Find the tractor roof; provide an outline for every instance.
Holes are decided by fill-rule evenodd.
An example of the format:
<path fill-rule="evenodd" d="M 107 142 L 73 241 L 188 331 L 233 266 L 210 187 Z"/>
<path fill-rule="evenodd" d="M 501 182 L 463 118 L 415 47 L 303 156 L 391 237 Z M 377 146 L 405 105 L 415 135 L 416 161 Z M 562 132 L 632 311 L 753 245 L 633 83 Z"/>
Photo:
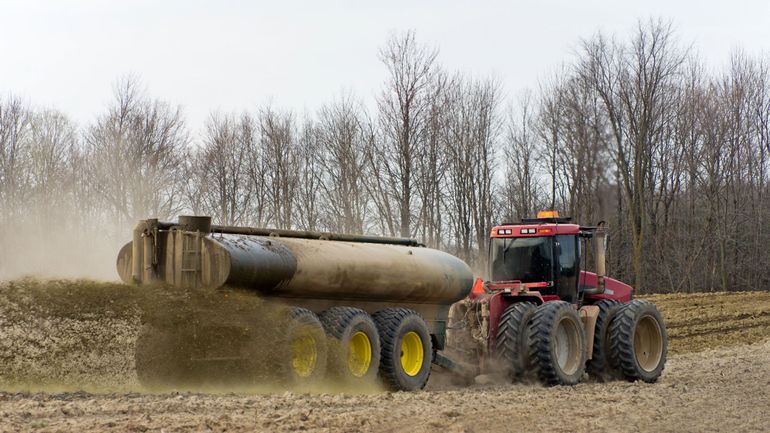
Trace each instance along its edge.
<path fill-rule="evenodd" d="M 494 238 L 499 237 L 508 237 L 512 238 L 521 237 L 537 237 L 561 235 L 578 235 L 589 238 L 593 236 L 596 231 L 600 229 L 604 229 L 606 226 L 604 221 L 599 222 L 596 226 L 583 226 L 572 223 L 572 217 L 561 217 L 557 211 L 550 210 L 538 212 L 537 218 L 522 218 L 520 222 L 504 223 L 492 228 L 490 236 Z"/>
<path fill-rule="evenodd" d="M 566 234 L 571 234 L 575 235 L 580 233 L 581 229 L 579 225 L 575 224 L 554 222 L 553 219 L 527 219 L 517 223 L 505 223 L 501 225 L 493 227 L 490 234 L 491 237 L 533 237 L 552 236 Z"/>

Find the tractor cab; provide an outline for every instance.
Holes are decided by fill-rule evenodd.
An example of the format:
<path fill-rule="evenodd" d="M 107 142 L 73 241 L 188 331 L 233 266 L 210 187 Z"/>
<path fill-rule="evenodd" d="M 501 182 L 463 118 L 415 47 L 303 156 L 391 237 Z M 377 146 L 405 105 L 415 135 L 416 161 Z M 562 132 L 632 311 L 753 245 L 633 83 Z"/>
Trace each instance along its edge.
<path fill-rule="evenodd" d="M 605 262 L 606 232 L 602 223 L 594 227 L 582 226 L 572 223 L 570 217 L 560 217 L 557 211 L 541 211 L 536 218 L 527 218 L 518 223 L 507 223 L 493 228 L 490 235 L 489 254 L 489 284 L 499 286 L 513 283 L 539 293 L 545 301 L 558 299 L 573 303 L 582 303 L 583 296 L 605 297 Z M 594 248 L 595 272 L 587 272 L 587 253 L 590 246 Z M 615 286 L 619 284 L 626 287 L 630 298 L 630 287 L 612 279 L 611 285 Z"/>

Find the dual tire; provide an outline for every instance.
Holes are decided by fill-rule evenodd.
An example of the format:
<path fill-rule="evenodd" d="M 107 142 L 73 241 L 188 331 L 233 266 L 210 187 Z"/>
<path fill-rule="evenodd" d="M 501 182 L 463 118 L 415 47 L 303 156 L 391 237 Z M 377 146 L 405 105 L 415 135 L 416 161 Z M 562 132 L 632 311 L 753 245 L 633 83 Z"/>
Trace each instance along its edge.
<path fill-rule="evenodd" d="M 496 337 L 496 348 L 497 354 L 510 378 L 514 380 L 532 371 L 544 385 L 573 385 L 578 383 L 586 371 L 602 381 L 620 377 L 633 381 L 655 382 L 660 376 L 665 365 L 667 350 L 667 335 L 663 320 L 655 305 L 647 301 L 635 300 L 625 304 L 610 300 L 603 300 L 596 304 L 599 309 L 594 335 L 592 359 L 587 361 L 585 328 L 579 314 L 570 303 L 559 301 L 548 302 L 537 307 L 529 303 L 513 304 L 502 314 Z"/>
<path fill-rule="evenodd" d="M 496 352 L 503 371 L 509 379 L 516 380 L 534 373 L 545 385 L 570 385 L 578 383 L 585 370 L 586 357 L 585 352 L 585 333 L 578 313 L 568 302 L 553 301 L 537 306 L 529 302 L 515 303 L 508 307 L 501 317 L 496 336 Z"/>
<path fill-rule="evenodd" d="M 585 370 L 587 356 L 586 351 L 586 339 L 583 325 L 578 313 L 571 304 L 561 301 L 553 301 L 540 305 L 533 315 L 529 331 L 529 356 L 535 371 L 541 382 L 546 385 L 573 385 L 579 382 Z"/>
<path fill-rule="evenodd" d="M 501 316 L 497 331 L 495 345 L 499 370 L 510 380 L 520 379 L 528 373 L 531 368 L 528 337 L 530 324 L 537 308 L 534 303 L 526 302 L 511 304 Z"/>

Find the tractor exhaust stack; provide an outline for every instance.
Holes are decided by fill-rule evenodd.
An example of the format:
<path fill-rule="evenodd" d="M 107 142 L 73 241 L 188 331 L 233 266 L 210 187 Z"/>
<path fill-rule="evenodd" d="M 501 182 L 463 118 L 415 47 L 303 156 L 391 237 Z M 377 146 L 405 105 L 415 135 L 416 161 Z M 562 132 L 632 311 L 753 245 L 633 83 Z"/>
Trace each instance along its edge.
<path fill-rule="evenodd" d="M 594 234 L 595 258 L 595 272 L 597 276 L 597 286 L 593 294 L 601 294 L 605 292 L 606 260 L 606 254 L 607 234 L 605 222 L 603 221 L 597 225 L 597 228 Z"/>

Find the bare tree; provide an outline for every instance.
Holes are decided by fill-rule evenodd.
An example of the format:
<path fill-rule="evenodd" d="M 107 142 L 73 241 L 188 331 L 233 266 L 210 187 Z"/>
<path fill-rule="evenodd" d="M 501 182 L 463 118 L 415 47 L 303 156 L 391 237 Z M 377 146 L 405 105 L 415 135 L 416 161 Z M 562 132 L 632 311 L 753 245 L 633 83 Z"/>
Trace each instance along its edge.
<path fill-rule="evenodd" d="M 302 206 L 296 202 L 299 177 L 296 169 L 298 157 L 294 116 L 291 112 L 279 112 L 268 106 L 259 110 L 258 119 L 260 131 L 259 141 L 263 159 L 263 169 L 261 173 L 266 181 L 266 189 L 270 212 L 270 221 L 278 228 L 292 228 L 293 218 L 294 206 Z"/>
<path fill-rule="evenodd" d="M 628 40 L 598 35 L 582 43 L 578 54 L 532 93 L 526 93 L 505 120 L 499 117 L 502 90 L 495 80 L 475 79 L 461 73 L 447 74 L 438 62 L 436 50 L 417 43 L 414 31 L 392 36 L 379 53 L 388 74 L 371 120 L 363 103 L 347 93 L 298 121 L 292 112 L 266 106 L 254 113 L 214 115 L 191 143 L 180 109 L 147 96 L 135 78 L 119 80 L 113 100 L 93 123 L 81 129 L 59 111 L 38 108 L 10 95 L 0 100 L 0 244 L 55 245 L 49 231 L 39 229 L 53 222 L 68 229 L 55 231 L 64 245 L 87 245 L 83 264 L 108 259 L 137 218 L 170 217 L 181 211 L 208 213 L 223 223 L 415 236 L 429 245 L 451 251 L 480 269 L 484 261 L 489 228 L 498 222 L 528 216 L 550 205 L 581 222 L 610 221 L 613 240 L 609 256 L 612 276 L 633 282 L 638 290 L 742 290 L 768 286 L 770 277 L 756 270 L 770 266 L 770 232 L 763 223 L 770 215 L 770 64 L 767 59 L 734 52 L 725 70 L 710 70 L 676 40 L 670 24 L 653 20 L 639 24 Z M 0 253 L 0 272 L 37 268 L 40 262 L 21 256 Z M 47 266 L 71 258 L 63 253 L 35 251 Z M 98 223 L 115 236 L 87 236 Z"/>
<path fill-rule="evenodd" d="M 596 222 L 606 217 L 605 209 L 609 206 L 603 195 L 607 181 L 607 170 L 610 164 L 608 152 L 610 136 L 607 132 L 606 118 L 602 114 L 598 95 L 582 77 L 574 77 L 566 82 L 562 90 L 562 137 L 563 141 L 560 152 L 560 171 L 566 190 L 564 208 L 569 214 L 578 221 Z"/>
<path fill-rule="evenodd" d="M 427 245 L 436 248 L 441 247 L 444 237 L 445 222 L 442 210 L 445 203 L 446 184 L 446 176 L 449 166 L 447 155 L 448 135 L 450 120 L 451 88 L 459 84 L 456 77 L 451 77 L 443 71 L 438 71 L 434 75 L 428 91 L 428 101 L 430 105 L 427 122 L 426 133 L 426 138 L 423 145 L 423 157 L 418 159 L 416 168 L 419 176 L 416 182 L 416 187 L 420 205 L 417 224 L 417 233 Z"/>
<path fill-rule="evenodd" d="M 323 148 L 319 138 L 319 127 L 315 121 L 306 117 L 302 124 L 299 137 L 298 150 L 299 156 L 298 167 L 299 177 L 297 192 L 297 201 L 300 205 L 295 207 L 295 220 L 299 228 L 306 230 L 320 230 L 322 223 L 322 215 L 324 211 L 324 205 L 321 201 L 324 171 L 323 166 Z"/>
<path fill-rule="evenodd" d="M 27 153 L 29 158 L 27 169 L 31 185 L 31 193 L 27 205 L 27 212 L 34 211 L 42 226 L 57 221 L 60 228 L 64 222 L 64 217 L 72 218 L 75 213 L 71 195 L 75 180 L 71 169 L 78 142 L 78 135 L 74 124 L 63 114 L 54 110 L 44 110 L 31 115 L 29 140 Z"/>
<path fill-rule="evenodd" d="M 504 200 L 502 211 L 505 220 L 512 222 L 524 217 L 531 217 L 543 203 L 544 192 L 541 186 L 542 180 L 538 173 L 540 169 L 537 162 L 541 153 L 536 131 L 533 95 L 528 91 L 522 95 L 518 107 L 509 109 L 509 114 L 506 134 L 505 159 L 505 172 L 502 184 L 502 196 Z"/>
<path fill-rule="evenodd" d="M 478 264 L 483 262 L 487 248 L 488 232 L 493 223 L 492 218 L 494 214 L 494 174 L 500 124 L 498 112 L 499 94 L 499 84 L 494 80 L 469 80 L 455 87 L 451 118 L 449 127 L 450 133 L 448 146 L 450 179 L 448 209 L 450 214 L 455 245 L 461 257 Z"/>
<path fill-rule="evenodd" d="M 421 206 L 415 200 L 415 186 L 420 175 L 417 171 L 418 161 L 425 157 L 424 146 L 431 105 L 429 92 L 436 70 L 437 50 L 417 44 L 415 32 L 411 31 L 391 38 L 380 52 L 380 58 L 387 68 L 389 75 L 382 94 L 377 98 L 381 137 L 370 158 L 374 184 L 371 189 L 376 206 L 383 221 L 381 225 L 393 235 L 412 236 L 414 215 L 413 208 Z"/>
<path fill-rule="evenodd" d="M 362 115 L 363 109 L 361 104 L 355 101 L 351 95 L 343 95 L 339 100 L 322 108 L 319 113 L 318 137 L 322 152 L 320 162 L 324 175 L 320 185 L 325 198 L 326 210 L 325 226 L 331 230 L 352 233 L 363 233 L 367 214 L 369 198 L 364 183 L 367 172 L 367 159 L 373 139 L 372 128 Z"/>
<path fill-rule="evenodd" d="M 115 100 L 88 130 L 85 135 L 89 161 L 89 180 L 98 194 L 103 198 L 119 227 L 139 219 L 152 216 L 167 218 L 182 208 L 179 184 L 182 171 L 181 155 L 189 140 L 180 109 L 163 102 L 147 98 L 139 89 L 138 81 L 134 78 L 126 78 L 115 84 Z"/>
<path fill-rule="evenodd" d="M 28 163 L 27 150 L 24 145 L 26 140 L 30 133 L 30 123 L 31 117 L 30 110 L 20 98 L 10 96 L 4 100 L 0 98 L 0 200 L 3 204 L 2 209 L 2 216 L 6 220 L 16 213 L 29 191 L 28 187 L 29 181 L 25 165 Z"/>
<path fill-rule="evenodd" d="M 633 39 L 628 46 L 610 42 L 601 35 L 584 43 L 582 72 L 586 80 L 593 84 L 600 97 L 611 128 L 614 145 L 614 154 L 624 194 L 628 202 L 628 220 L 632 241 L 632 263 L 635 285 L 643 289 L 644 274 L 644 249 L 648 227 L 647 214 L 650 164 L 665 128 L 665 119 L 676 100 L 672 90 L 680 76 L 686 54 L 674 43 L 672 25 L 661 21 L 652 21 L 645 25 L 640 22 Z"/>
<path fill-rule="evenodd" d="M 212 114 L 208 120 L 202 146 L 195 157 L 194 168 L 201 197 L 202 211 L 216 217 L 222 224 L 235 225 L 246 223 L 249 211 L 252 184 L 248 180 L 248 154 L 250 150 L 247 134 L 254 129 L 250 119 L 246 114 L 238 121 L 234 115 Z M 245 132 L 247 141 L 243 142 Z"/>

